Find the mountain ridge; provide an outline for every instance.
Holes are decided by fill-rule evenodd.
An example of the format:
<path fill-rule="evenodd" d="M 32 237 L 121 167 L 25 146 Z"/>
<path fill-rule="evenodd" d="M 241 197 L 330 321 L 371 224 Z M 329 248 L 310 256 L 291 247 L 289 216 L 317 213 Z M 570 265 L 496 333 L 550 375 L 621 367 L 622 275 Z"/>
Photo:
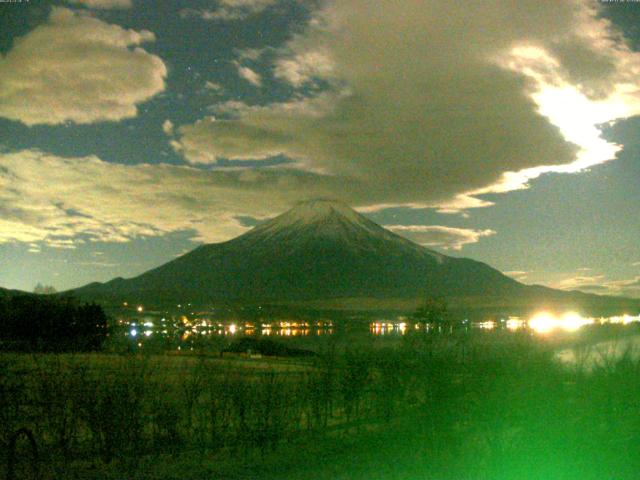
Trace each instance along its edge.
<path fill-rule="evenodd" d="M 299 304 L 327 301 L 336 305 L 341 299 L 368 298 L 379 300 L 390 299 L 411 299 L 431 297 L 456 298 L 523 298 L 545 296 L 541 288 L 524 285 L 481 262 L 465 258 L 450 257 L 421 246 L 384 228 L 342 203 L 325 199 L 302 202 L 290 210 L 257 226 L 241 235 L 225 242 L 202 245 L 184 255 L 130 279 L 117 278 L 101 284 L 93 283 L 72 291 L 76 296 L 105 301 L 136 301 L 148 303 L 180 303 Z M 549 289 L 548 297 L 571 296 L 566 292 Z"/>

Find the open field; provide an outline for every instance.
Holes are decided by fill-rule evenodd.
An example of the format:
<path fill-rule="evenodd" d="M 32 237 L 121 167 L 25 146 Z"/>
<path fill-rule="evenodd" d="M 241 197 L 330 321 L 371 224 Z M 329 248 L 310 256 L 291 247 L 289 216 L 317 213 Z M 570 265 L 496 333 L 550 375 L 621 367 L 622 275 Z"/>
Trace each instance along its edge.
<path fill-rule="evenodd" d="M 16 429 L 26 427 L 33 433 L 38 446 L 40 478 L 153 478 L 334 479 L 338 478 L 425 479 L 617 479 L 636 478 L 640 462 L 640 363 L 630 350 L 616 357 L 602 356 L 588 366 L 579 363 L 564 364 L 555 357 L 555 348 L 524 335 L 455 337 L 440 335 L 414 335 L 392 348 L 327 350 L 310 359 L 252 359 L 199 356 L 83 354 L 0 354 L 0 435 L 5 447 Z M 16 478 L 30 478 L 34 464 L 26 441 L 17 442 L 15 460 Z M 0 476 L 4 476 L 10 450 L 3 447 Z"/>

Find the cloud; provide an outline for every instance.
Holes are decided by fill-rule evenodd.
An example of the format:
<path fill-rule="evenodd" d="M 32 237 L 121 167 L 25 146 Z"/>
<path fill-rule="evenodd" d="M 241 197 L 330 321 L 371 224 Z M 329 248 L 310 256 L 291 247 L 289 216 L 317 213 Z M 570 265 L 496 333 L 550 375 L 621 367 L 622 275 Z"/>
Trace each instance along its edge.
<path fill-rule="evenodd" d="M 530 272 L 526 271 L 515 270 L 513 271 L 504 271 L 503 274 L 512 277 L 517 280 L 521 281 L 527 278 Z"/>
<path fill-rule="evenodd" d="M 89 8 L 98 9 L 128 9 L 133 7 L 132 0 L 67 0 L 68 3 L 75 4 L 79 4 L 85 6 Z"/>
<path fill-rule="evenodd" d="M 219 0 L 217 9 L 185 9 L 181 11 L 181 16 L 186 17 L 198 17 L 204 20 L 213 21 L 229 21 L 242 20 L 253 15 L 258 14 L 271 7 L 277 4 L 280 0 Z"/>
<path fill-rule="evenodd" d="M 222 85 L 218 83 L 210 81 L 206 81 L 205 85 L 205 89 L 213 91 L 221 94 L 225 91 Z"/>
<path fill-rule="evenodd" d="M 247 60 L 252 61 L 258 61 L 265 52 L 273 50 L 271 47 L 265 47 L 263 48 L 253 48 L 235 49 L 239 61 L 243 61 Z"/>
<path fill-rule="evenodd" d="M 266 218 L 286 210 L 302 198 L 328 197 L 334 192 L 347 187 L 334 177 L 283 168 L 202 170 L 191 167 L 164 165 L 124 165 L 105 162 L 96 157 L 64 158 L 34 150 L 0 152 L 0 243 L 19 242 L 30 244 L 35 250 L 40 243 L 57 248 L 72 248 L 79 243 L 90 241 L 125 242 L 140 236 L 157 236 L 176 231 L 192 231 L 197 238 L 210 242 L 227 240 L 247 230 L 240 217 Z M 365 202 L 366 190 L 355 184 L 349 186 L 348 202 L 356 206 Z"/>
<path fill-rule="evenodd" d="M 304 84 L 316 78 L 330 78 L 334 73 L 334 65 L 329 53 L 321 51 L 305 51 L 295 54 L 290 57 L 281 58 L 277 60 L 274 70 L 274 76 L 287 82 L 296 87 L 300 87 Z"/>
<path fill-rule="evenodd" d="M 23 242 L 38 250 L 44 245 L 56 248 L 75 248 L 78 244 L 95 241 L 124 242 L 143 236 L 157 236 L 179 231 L 192 231 L 195 237 L 208 242 L 227 240 L 247 230 L 246 218 L 265 219 L 286 210 L 302 198 L 324 198 L 341 189 L 349 194 L 343 196 L 349 204 L 356 206 L 366 205 L 368 193 L 365 185 L 343 185 L 341 179 L 333 176 L 287 168 L 201 170 L 189 166 L 155 165 L 124 165 L 105 162 L 96 157 L 64 158 L 34 150 L 0 153 L 0 243 Z M 496 233 L 491 230 L 474 230 L 439 226 L 397 225 L 386 227 L 421 244 L 456 250 Z"/>
<path fill-rule="evenodd" d="M 636 297 L 640 298 L 640 275 L 630 279 L 626 279 L 611 281 L 606 284 L 606 285 L 614 295 L 615 294 L 625 296 Z"/>
<path fill-rule="evenodd" d="M 89 261 L 82 261 L 80 262 L 75 262 L 76 265 L 84 266 L 88 266 L 100 268 L 112 268 L 119 267 L 122 265 L 118 263 L 109 262 Z"/>
<path fill-rule="evenodd" d="M 415 242 L 426 246 L 439 247 L 446 249 L 461 250 L 466 244 L 477 243 L 481 238 L 497 234 L 492 230 L 478 230 L 457 228 L 442 226 L 402 225 L 393 225 L 384 227 Z"/>
<path fill-rule="evenodd" d="M 604 275 L 594 275 L 590 276 L 584 275 L 579 275 L 575 276 L 572 276 L 561 280 L 554 285 L 554 288 L 569 290 L 584 289 L 607 289 L 602 284 L 606 281 Z"/>
<path fill-rule="evenodd" d="M 167 119 L 163 122 L 162 126 L 163 132 L 167 135 L 171 136 L 174 132 L 174 125 L 172 121 L 168 119 Z"/>
<path fill-rule="evenodd" d="M 248 82 L 258 87 L 262 86 L 262 81 L 261 76 L 249 67 L 243 66 L 236 64 L 238 73 L 239 76 Z"/>
<path fill-rule="evenodd" d="M 495 1 L 472 7 L 465 3 L 408 0 L 400 5 L 381 1 L 373 8 L 368 0 L 326 1 L 305 29 L 279 50 L 273 66 L 274 77 L 296 88 L 312 82 L 325 87 L 319 95 L 306 97 L 303 89 L 289 101 L 259 107 L 237 104 L 234 112 L 213 122 L 209 118 L 180 128 L 176 147 L 190 163 L 214 163 L 222 158 L 258 159 L 281 154 L 296 160 L 298 168 L 340 177 L 346 185 L 352 182 L 367 185 L 370 205 L 420 205 L 450 212 L 491 204 L 476 197 L 481 194 L 525 188 L 529 181 L 547 172 L 574 172 L 613 159 L 621 147 L 604 141 L 597 125 L 640 113 L 637 72 L 640 68 L 640 54 L 631 51 L 612 25 L 599 17 L 595 2 L 564 0 L 550 4 L 533 0 L 512 3 Z"/>
<path fill-rule="evenodd" d="M 54 125 L 68 121 L 83 124 L 105 121 L 114 121 L 137 116 L 137 105 L 164 91 L 167 69 L 160 58 L 145 51 L 140 44 L 155 41 L 154 33 L 145 30 L 137 31 L 106 23 L 85 13 L 75 12 L 69 9 L 56 7 L 52 9 L 49 20 L 15 41 L 11 50 L 4 56 L 0 56 L 0 116 L 29 125 L 45 124 Z"/>
<path fill-rule="evenodd" d="M 623 287 L 640 287 L 640 277 L 636 276 L 635 278 L 628 280 L 624 280 L 615 282 L 615 284 L 620 286 Z"/>
<path fill-rule="evenodd" d="M 604 275 L 582 276 L 578 275 L 569 277 L 561 280 L 551 285 L 552 287 L 567 290 L 577 290 L 604 295 L 611 295 L 633 297 L 640 297 L 640 277 L 637 276 L 629 279 L 621 279 L 613 280 L 608 278 Z"/>

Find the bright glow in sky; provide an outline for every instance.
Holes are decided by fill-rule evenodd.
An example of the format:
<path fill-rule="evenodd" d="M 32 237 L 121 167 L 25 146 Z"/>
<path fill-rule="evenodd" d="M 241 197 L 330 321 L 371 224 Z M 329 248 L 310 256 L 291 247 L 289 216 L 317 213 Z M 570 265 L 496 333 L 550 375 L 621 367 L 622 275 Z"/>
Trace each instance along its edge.
<path fill-rule="evenodd" d="M 506 173 L 502 183 L 495 187 L 493 191 L 510 191 L 527 185 L 529 181 L 545 173 L 575 173 L 614 159 L 623 147 L 603 138 L 602 125 L 612 125 L 616 121 L 640 114 L 640 99 L 637 86 L 627 83 L 614 83 L 606 98 L 600 99 L 590 98 L 580 90 L 580 86 L 568 83 L 562 76 L 562 65 L 546 51 L 538 47 L 526 46 L 513 48 L 506 60 L 500 60 L 505 66 L 530 78 L 536 84 L 531 97 L 538 106 L 538 111 L 550 120 L 560 131 L 566 140 L 579 147 L 574 161 L 563 165 L 553 165 L 554 159 L 549 159 L 549 165 L 540 166 L 519 171 Z"/>

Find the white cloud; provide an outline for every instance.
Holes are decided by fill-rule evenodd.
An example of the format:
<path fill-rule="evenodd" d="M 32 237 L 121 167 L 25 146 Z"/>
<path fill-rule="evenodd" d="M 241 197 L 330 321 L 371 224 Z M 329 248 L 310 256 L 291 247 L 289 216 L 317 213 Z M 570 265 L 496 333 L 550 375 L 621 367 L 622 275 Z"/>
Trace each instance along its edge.
<path fill-rule="evenodd" d="M 265 218 L 281 213 L 301 199 L 325 198 L 342 189 L 349 193 L 340 197 L 353 206 L 367 206 L 367 186 L 354 183 L 344 186 L 341 179 L 332 176 L 286 168 L 201 170 L 190 167 L 163 165 L 124 165 L 105 162 L 96 157 L 64 158 L 33 150 L 0 153 L 0 243 L 24 242 L 39 250 L 41 245 L 58 248 L 73 248 L 79 243 L 90 241 L 125 242 L 138 236 L 156 236 L 172 232 L 191 230 L 201 239 L 209 242 L 226 240 L 247 230 L 237 217 Z M 494 234 L 493 230 L 475 230 L 436 226 L 388 226 L 393 231 L 425 245 L 457 250 L 468 244 Z"/>
<path fill-rule="evenodd" d="M 413 241 L 426 246 L 438 247 L 446 249 L 461 250 L 466 244 L 477 243 L 481 238 L 497 234 L 492 230 L 479 230 L 458 228 L 442 226 L 406 225 L 393 225 L 384 227 Z"/>
<path fill-rule="evenodd" d="M 237 49 L 235 50 L 240 61 L 248 60 L 251 61 L 257 61 L 266 51 L 270 50 L 270 47 L 266 47 L 264 48 L 253 48 Z"/>
<path fill-rule="evenodd" d="M 275 77 L 286 81 L 296 87 L 300 87 L 305 83 L 315 78 L 330 78 L 334 72 L 334 65 L 329 54 L 321 51 L 308 51 L 298 53 L 290 57 L 281 58 L 276 61 L 274 72 Z"/>
<path fill-rule="evenodd" d="M 606 288 L 602 285 L 605 281 L 605 275 L 576 275 L 565 278 L 555 283 L 554 288 L 569 290 L 584 289 L 593 289 Z"/>
<path fill-rule="evenodd" d="M 218 83 L 210 81 L 206 81 L 205 85 L 205 89 L 213 91 L 219 93 L 223 93 L 224 89 L 222 85 Z"/>
<path fill-rule="evenodd" d="M 242 20 L 250 16 L 261 13 L 268 8 L 277 4 L 280 0 L 219 0 L 218 5 L 216 9 L 185 9 L 180 12 L 183 17 L 198 17 L 210 21 L 225 21 Z"/>
<path fill-rule="evenodd" d="M 176 145 L 188 161 L 214 163 L 220 158 L 253 159 L 282 154 L 298 160 L 298 167 L 342 178 L 344 185 L 354 181 L 368 185 L 370 204 L 434 206 L 448 213 L 491 204 L 477 198 L 477 194 L 518 189 L 545 172 L 576 172 L 614 158 L 620 147 L 603 140 L 598 124 L 640 113 L 639 86 L 640 54 L 631 51 L 611 24 L 598 17 L 597 5 L 589 1 L 561 0 L 552 6 L 537 0 L 525 0 L 516 3 L 484 2 L 477 9 L 461 3 L 408 0 L 401 5 L 379 2 L 374 10 L 368 0 L 326 1 L 305 30 L 281 49 L 274 65 L 274 76 L 297 87 L 320 79 L 330 87 L 318 98 L 303 98 L 261 107 L 237 106 L 232 117 L 180 127 Z"/>
<path fill-rule="evenodd" d="M 82 261 L 80 262 L 75 262 L 76 265 L 84 266 L 88 266 L 100 268 L 112 268 L 119 267 L 122 265 L 118 263 L 109 262 L 89 261 Z"/>
<path fill-rule="evenodd" d="M 608 283 L 607 286 L 612 289 L 613 292 L 619 295 L 628 296 L 633 297 L 640 298 L 640 276 L 633 277 L 635 278 L 615 281 Z"/>
<path fill-rule="evenodd" d="M 132 0 L 67 0 L 68 3 L 75 4 L 79 4 L 85 6 L 89 8 L 98 9 L 128 9 L 133 7 Z"/>
<path fill-rule="evenodd" d="M 167 119 L 163 122 L 162 126 L 163 132 L 167 135 L 171 136 L 174 132 L 174 126 L 173 122 L 169 119 Z"/>
<path fill-rule="evenodd" d="M 503 274 L 513 278 L 519 281 L 523 281 L 524 280 L 528 277 L 529 273 L 528 271 L 516 270 L 512 271 L 504 271 Z"/>
<path fill-rule="evenodd" d="M 63 238 L 56 238 L 56 236 L 49 237 L 47 242 L 47 246 L 51 248 L 64 249 L 75 249 L 78 243 L 84 243 L 84 241 L 79 239 Z"/>
<path fill-rule="evenodd" d="M 301 199 L 327 197 L 341 188 L 340 179 L 289 169 L 247 169 L 201 170 L 190 167 L 163 165 L 124 165 L 105 162 L 96 157 L 64 158 L 33 150 L 0 153 L 0 243 L 21 242 L 37 246 L 40 242 L 58 248 L 71 248 L 78 243 L 88 241 L 125 242 L 138 236 L 155 236 L 177 231 L 193 230 L 198 238 L 211 242 L 227 240 L 247 230 L 235 217 L 241 215 L 263 218 L 282 212 Z M 366 189 L 354 184 L 345 200 L 357 207 L 366 197 Z"/>
<path fill-rule="evenodd" d="M 57 7 L 52 9 L 49 20 L 15 41 L 12 49 L 4 56 L 0 57 L 0 116 L 29 125 L 45 124 L 54 125 L 69 121 L 82 124 L 104 121 L 114 121 L 137 116 L 137 105 L 164 90 L 167 70 L 162 60 L 140 48 L 142 43 L 155 41 L 153 32 L 129 30 L 102 21 L 87 14 Z"/>
<path fill-rule="evenodd" d="M 640 298 L 640 277 L 637 276 L 632 278 L 613 280 L 604 275 L 600 275 L 583 276 L 585 275 L 570 276 L 560 280 L 550 285 L 554 288 L 569 290 L 576 290 L 603 295 L 610 295 L 632 297 Z"/>
<path fill-rule="evenodd" d="M 245 80 L 255 86 L 260 87 L 262 84 L 262 80 L 260 75 L 249 67 L 244 66 L 237 64 L 238 75 Z"/>

